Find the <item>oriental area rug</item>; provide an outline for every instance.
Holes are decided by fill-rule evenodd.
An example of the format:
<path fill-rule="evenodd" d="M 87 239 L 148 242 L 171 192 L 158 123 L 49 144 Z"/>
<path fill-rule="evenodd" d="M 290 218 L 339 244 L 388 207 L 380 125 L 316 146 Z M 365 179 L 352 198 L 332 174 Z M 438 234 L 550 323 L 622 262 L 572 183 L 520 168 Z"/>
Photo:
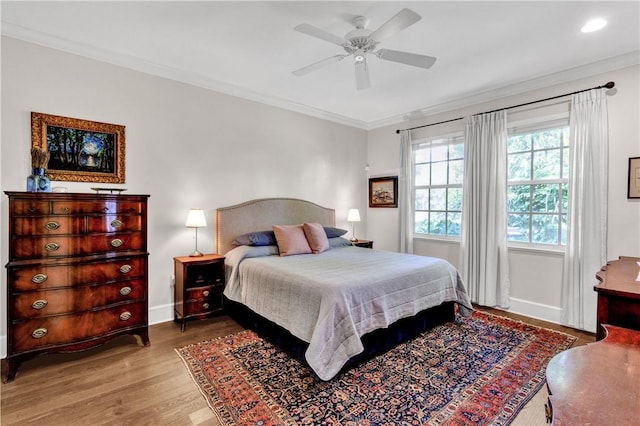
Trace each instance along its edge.
<path fill-rule="evenodd" d="M 555 354 L 569 348 L 576 339 L 572 336 L 486 313 L 476 312 L 469 318 L 456 317 L 455 321 L 435 328 L 379 356 L 341 373 L 329 382 L 322 381 L 305 365 L 249 330 L 176 349 L 196 384 L 222 425 L 508 425 L 531 397 L 545 384 L 545 366 Z"/>

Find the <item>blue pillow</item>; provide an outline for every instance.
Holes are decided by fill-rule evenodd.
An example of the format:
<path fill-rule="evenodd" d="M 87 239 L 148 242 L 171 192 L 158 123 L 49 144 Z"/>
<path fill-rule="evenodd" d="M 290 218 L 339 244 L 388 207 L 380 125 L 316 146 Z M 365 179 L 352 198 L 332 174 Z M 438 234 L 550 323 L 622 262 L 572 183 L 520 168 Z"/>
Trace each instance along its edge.
<path fill-rule="evenodd" d="M 324 229 L 326 234 L 327 234 L 327 238 L 334 238 L 339 237 L 347 233 L 348 232 L 347 230 L 331 227 L 326 227 L 325 225 Z"/>
<path fill-rule="evenodd" d="M 328 239 L 330 248 L 335 248 L 352 246 L 352 243 L 348 240 L 344 238 L 340 237 L 334 237 Z"/>
<path fill-rule="evenodd" d="M 274 232 L 271 230 L 266 231 L 261 231 L 248 233 L 237 237 L 232 243 L 233 245 L 242 246 L 262 246 L 275 245 L 277 244 Z"/>

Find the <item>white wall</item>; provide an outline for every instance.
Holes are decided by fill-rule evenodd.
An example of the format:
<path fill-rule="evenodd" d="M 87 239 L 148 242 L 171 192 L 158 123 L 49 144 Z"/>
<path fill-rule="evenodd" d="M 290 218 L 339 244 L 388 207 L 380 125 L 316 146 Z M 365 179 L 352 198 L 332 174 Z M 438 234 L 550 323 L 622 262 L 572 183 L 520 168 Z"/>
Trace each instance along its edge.
<path fill-rule="evenodd" d="M 368 133 L 368 150 L 369 176 L 391 175 L 399 172 L 399 137 L 394 130 L 428 124 L 545 98 L 601 85 L 609 81 L 615 81 L 616 87 L 608 98 L 609 142 L 608 259 L 615 259 L 622 255 L 631 256 L 640 256 L 640 200 L 630 200 L 626 199 L 628 164 L 628 158 L 640 156 L 640 67 L 633 66 L 604 74 L 473 106 L 374 130 Z M 560 286 L 562 274 L 563 255 L 555 253 L 510 249 L 509 256 L 511 279 L 512 311 L 559 323 L 561 300 Z M 397 209 L 367 209 L 367 237 L 375 241 L 376 248 L 397 250 L 399 246 Z M 459 244 L 416 238 L 414 251 L 419 254 L 446 258 L 456 266 L 459 261 Z M 464 120 L 412 131 L 413 138 L 446 134 L 463 130 Z M 513 113 L 516 119 L 565 110 L 569 107 L 565 104 L 542 108 L 537 107 L 527 112 Z"/>
<path fill-rule="evenodd" d="M 150 322 L 173 320 L 171 277 L 173 273 L 173 257 L 190 253 L 194 247 L 194 231 L 183 227 L 189 207 L 206 208 L 208 227 L 199 231 L 198 245 L 201 252 L 213 252 L 214 212 L 216 208 L 256 198 L 282 196 L 306 199 L 336 209 L 337 225 L 346 229 L 352 229 L 346 221 L 347 209 L 354 207 L 366 212 L 366 132 L 361 130 L 126 69 L 9 38 L 2 37 L 2 122 L 0 158 L 0 188 L 4 191 L 24 191 L 30 169 L 30 111 L 126 125 L 126 182 L 122 187 L 132 194 L 150 194 L 148 234 Z M 2 265 L 7 263 L 8 200 L 4 193 L 0 198 L 1 226 L 2 234 L 0 246 Z M 6 270 L 2 267 L 0 336 L 6 336 Z M 53 186 L 66 186 L 70 191 L 91 192 L 89 187 L 117 185 L 53 182 Z M 365 237 L 366 218 L 363 214 L 358 236 Z"/>

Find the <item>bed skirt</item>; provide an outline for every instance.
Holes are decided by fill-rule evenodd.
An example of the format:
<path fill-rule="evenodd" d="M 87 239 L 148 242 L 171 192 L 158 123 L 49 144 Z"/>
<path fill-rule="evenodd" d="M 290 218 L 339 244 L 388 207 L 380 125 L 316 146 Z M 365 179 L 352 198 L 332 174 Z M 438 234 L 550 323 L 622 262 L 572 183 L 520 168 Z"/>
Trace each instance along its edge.
<path fill-rule="evenodd" d="M 343 371 L 384 352 L 388 351 L 400 343 L 408 340 L 427 330 L 454 320 L 455 316 L 455 302 L 446 302 L 440 305 L 423 311 L 412 317 L 401 319 L 392 324 L 388 328 L 375 330 L 364 335 L 362 339 L 364 351 L 350 359 L 342 369 Z M 242 326 L 255 331 L 259 335 L 279 347 L 306 364 L 305 353 L 309 344 L 294 336 L 287 330 L 271 321 L 266 319 L 240 303 L 229 300 L 225 296 L 224 301 L 225 312 Z"/>

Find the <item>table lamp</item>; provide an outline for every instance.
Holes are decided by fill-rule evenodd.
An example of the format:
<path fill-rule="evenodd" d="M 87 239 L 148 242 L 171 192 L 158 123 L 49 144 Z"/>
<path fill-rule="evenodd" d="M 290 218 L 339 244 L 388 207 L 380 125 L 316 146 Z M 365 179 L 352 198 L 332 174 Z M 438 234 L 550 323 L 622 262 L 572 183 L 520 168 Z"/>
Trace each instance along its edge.
<path fill-rule="evenodd" d="M 189 228 L 195 228 L 195 251 L 189 255 L 192 257 L 203 256 L 203 254 L 198 251 L 197 244 L 197 232 L 199 227 L 205 227 L 207 226 L 205 217 L 203 209 L 190 209 L 188 215 L 185 226 Z"/>
<path fill-rule="evenodd" d="M 361 220 L 360 216 L 359 211 L 358 209 L 349 209 L 348 214 L 347 220 L 348 222 L 352 222 L 352 234 L 353 236 L 351 240 L 353 242 L 358 241 L 358 240 L 355 235 L 355 222 L 360 222 Z"/>

